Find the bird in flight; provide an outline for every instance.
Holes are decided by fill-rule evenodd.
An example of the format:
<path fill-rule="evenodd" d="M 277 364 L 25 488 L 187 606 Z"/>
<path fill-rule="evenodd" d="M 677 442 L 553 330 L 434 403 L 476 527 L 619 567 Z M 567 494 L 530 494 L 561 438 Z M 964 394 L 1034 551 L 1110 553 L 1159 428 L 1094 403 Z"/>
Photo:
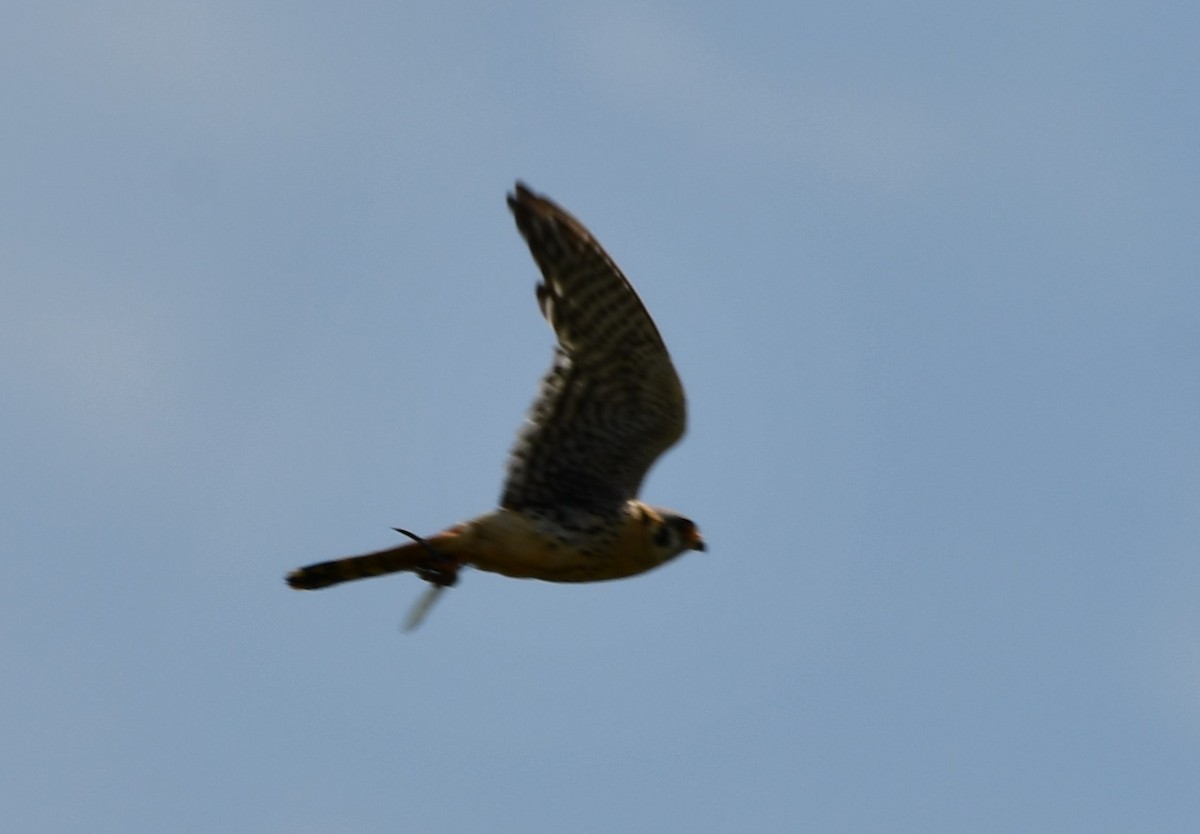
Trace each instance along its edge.
<path fill-rule="evenodd" d="M 662 565 L 688 550 L 705 551 L 705 543 L 694 523 L 680 514 L 636 500 L 649 467 L 686 431 L 686 404 L 682 385 L 657 328 L 628 280 L 584 226 L 559 206 L 518 182 L 506 201 L 543 277 L 535 290 L 539 306 L 558 338 L 553 360 L 511 452 L 499 508 L 425 538 L 395 527 L 412 541 L 388 549 L 301 567 L 286 576 L 287 583 L 294 589 L 317 589 L 351 580 L 411 570 L 431 585 L 408 619 L 407 628 L 415 628 L 443 589 L 456 583 L 460 569 L 468 566 L 509 576 L 557 582 L 589 582 L 634 576 Z"/>

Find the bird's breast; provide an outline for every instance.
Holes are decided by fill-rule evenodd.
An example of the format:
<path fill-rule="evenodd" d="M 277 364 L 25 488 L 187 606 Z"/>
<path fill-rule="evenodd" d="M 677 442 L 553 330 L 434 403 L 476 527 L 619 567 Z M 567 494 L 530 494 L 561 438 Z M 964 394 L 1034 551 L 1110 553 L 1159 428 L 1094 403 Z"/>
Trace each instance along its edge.
<path fill-rule="evenodd" d="M 541 518 L 510 510 L 500 510 L 476 519 L 464 526 L 455 549 L 461 551 L 460 558 L 480 569 L 516 578 L 529 578 L 555 582 L 584 582 L 620 578 L 643 572 L 651 567 L 630 544 L 618 522 L 607 527 L 599 523 L 585 530 L 573 530 Z"/>

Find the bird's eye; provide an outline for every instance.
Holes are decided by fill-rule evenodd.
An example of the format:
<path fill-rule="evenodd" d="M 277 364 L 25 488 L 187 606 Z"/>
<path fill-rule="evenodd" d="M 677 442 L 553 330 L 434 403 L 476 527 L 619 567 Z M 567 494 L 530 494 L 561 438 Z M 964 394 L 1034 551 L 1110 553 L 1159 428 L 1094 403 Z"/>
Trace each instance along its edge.
<path fill-rule="evenodd" d="M 653 542 L 660 547 L 666 547 L 672 542 L 673 534 L 672 528 L 668 524 L 663 524 L 658 527 L 653 536 Z"/>

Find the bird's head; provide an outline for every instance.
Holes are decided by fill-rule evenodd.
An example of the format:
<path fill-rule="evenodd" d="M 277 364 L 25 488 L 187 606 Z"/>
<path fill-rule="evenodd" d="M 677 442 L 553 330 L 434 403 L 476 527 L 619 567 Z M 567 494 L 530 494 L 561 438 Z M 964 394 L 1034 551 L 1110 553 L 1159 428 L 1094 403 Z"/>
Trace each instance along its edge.
<path fill-rule="evenodd" d="M 670 510 L 637 503 L 644 535 L 657 563 L 665 562 L 688 550 L 705 551 L 706 545 L 695 523 L 689 519 Z"/>

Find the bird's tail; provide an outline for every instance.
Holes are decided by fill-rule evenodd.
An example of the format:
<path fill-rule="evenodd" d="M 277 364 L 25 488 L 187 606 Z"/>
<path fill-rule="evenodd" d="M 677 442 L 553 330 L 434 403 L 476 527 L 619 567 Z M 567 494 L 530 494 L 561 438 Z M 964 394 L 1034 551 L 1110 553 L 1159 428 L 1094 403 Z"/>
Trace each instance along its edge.
<path fill-rule="evenodd" d="M 366 554 L 318 563 L 296 569 L 286 576 L 287 583 L 294 589 L 309 590 L 318 589 L 348 581 L 411 570 L 435 585 L 453 585 L 458 563 L 441 548 L 454 537 L 444 533 L 426 540 L 413 536 L 414 542 Z"/>

